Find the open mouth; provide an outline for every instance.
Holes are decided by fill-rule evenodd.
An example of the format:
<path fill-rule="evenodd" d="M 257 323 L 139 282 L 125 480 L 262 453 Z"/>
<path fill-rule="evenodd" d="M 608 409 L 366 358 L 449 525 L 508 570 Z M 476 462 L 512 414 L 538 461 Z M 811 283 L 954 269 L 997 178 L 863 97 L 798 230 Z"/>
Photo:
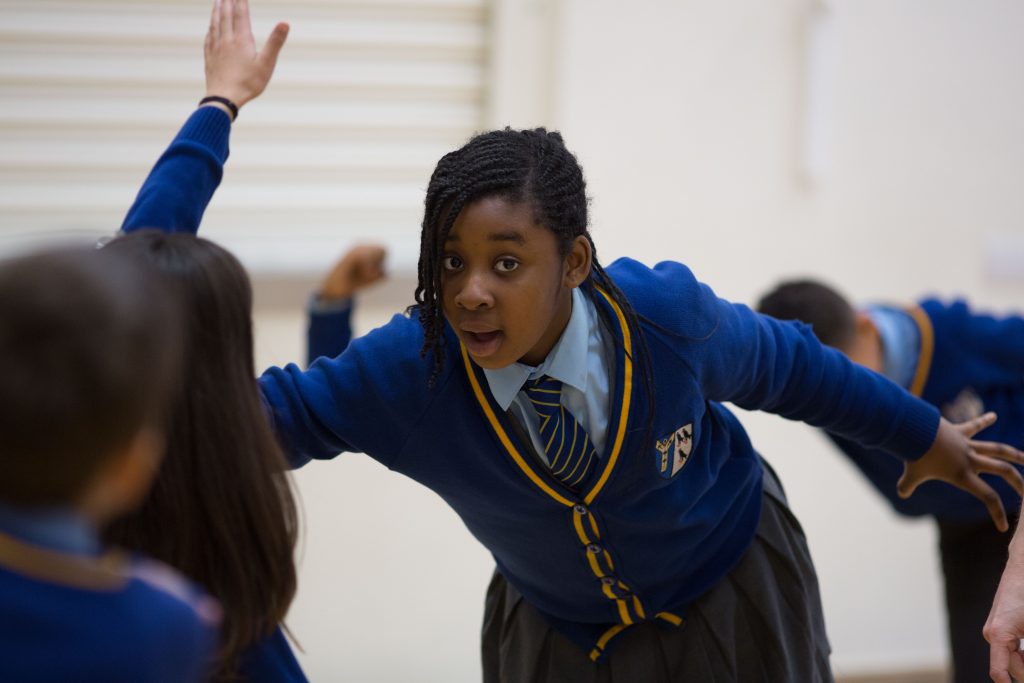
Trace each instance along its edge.
<path fill-rule="evenodd" d="M 463 330 L 463 340 L 470 354 L 477 357 L 482 357 L 490 355 L 496 351 L 504 334 L 498 330 L 483 332 L 474 332 Z"/>

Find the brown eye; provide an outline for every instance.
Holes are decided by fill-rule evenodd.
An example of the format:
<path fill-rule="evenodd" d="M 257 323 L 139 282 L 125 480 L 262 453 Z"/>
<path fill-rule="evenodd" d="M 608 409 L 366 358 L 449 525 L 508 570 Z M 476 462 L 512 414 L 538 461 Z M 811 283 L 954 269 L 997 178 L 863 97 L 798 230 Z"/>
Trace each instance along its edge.
<path fill-rule="evenodd" d="M 514 271 L 519 266 L 519 262 L 517 260 L 510 258 L 504 258 L 497 261 L 496 266 L 495 265 L 497 271 L 506 273 Z"/>
<path fill-rule="evenodd" d="M 457 256 L 447 256 L 442 258 L 442 267 L 447 271 L 451 272 L 459 270 L 463 267 L 463 261 Z"/>

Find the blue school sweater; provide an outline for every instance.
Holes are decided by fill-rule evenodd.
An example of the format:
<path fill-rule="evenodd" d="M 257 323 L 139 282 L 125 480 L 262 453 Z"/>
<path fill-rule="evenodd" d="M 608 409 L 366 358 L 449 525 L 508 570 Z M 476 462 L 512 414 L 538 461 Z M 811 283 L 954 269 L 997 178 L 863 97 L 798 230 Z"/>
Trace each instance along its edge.
<path fill-rule="evenodd" d="M 184 683 L 205 681 L 217 644 L 218 607 L 168 568 L 152 562 L 109 555 L 97 558 L 62 553 L 31 545 L 6 534 L 0 534 L 0 681 L 7 683 Z"/>
<path fill-rule="evenodd" d="M 640 331 L 628 327 L 620 307 L 599 289 L 587 290 L 608 322 L 616 347 L 608 439 L 600 464 L 576 493 L 564 487 L 539 465 L 491 396 L 484 375 L 447 327 L 444 336 L 444 369 L 433 388 L 429 388 L 430 360 L 419 357 L 424 334 L 418 320 L 402 315 L 355 341 L 337 358 L 320 358 L 306 371 L 295 365 L 270 369 L 259 379 L 264 399 L 293 467 L 349 451 L 363 453 L 433 489 L 458 513 L 473 535 L 491 551 L 501 572 L 549 621 L 598 660 L 619 632 L 644 619 L 680 625 L 687 606 L 725 576 L 747 551 L 757 527 L 762 494 L 760 462 L 740 423 L 721 402 L 770 411 L 828 429 L 867 446 L 911 458 L 920 457 L 934 441 L 939 412 L 882 377 L 855 366 L 842 355 L 819 344 L 807 326 L 776 321 L 720 299 L 682 264 L 666 262 L 651 268 L 623 258 L 606 269 L 640 315 L 653 375 L 653 401 L 643 388 L 632 360 Z M 123 228 L 168 225 L 197 229 L 188 217 L 200 216 L 220 177 L 209 166 L 226 158 L 227 140 L 209 135 L 211 113 L 195 113 L 152 172 Z M 207 149 L 198 164 L 195 153 L 198 145 Z"/>
<path fill-rule="evenodd" d="M 941 410 L 949 420 L 962 421 L 992 410 L 998 414 L 997 423 L 975 436 L 977 440 L 998 441 L 1018 447 L 1024 446 L 1024 320 L 1018 317 L 1001 319 L 972 313 L 964 301 L 946 304 L 936 300 L 926 300 L 907 310 L 919 332 L 918 355 L 910 391 Z M 985 523 L 990 519 L 986 507 L 973 496 L 959 489 L 934 481 L 925 483 L 908 499 L 899 498 L 895 485 L 903 470 L 902 461 L 830 433 L 833 440 L 899 513 L 912 516 L 931 515 L 943 521 Z M 1020 508 L 1020 497 L 1003 478 L 991 475 L 982 475 L 999 494 L 1008 513 L 1013 514 Z"/>
<path fill-rule="evenodd" d="M 351 317 L 354 305 L 354 297 L 341 302 L 323 302 L 313 297 L 307 307 L 307 365 L 322 356 L 334 356 L 343 351 L 350 341 L 352 336 Z"/>

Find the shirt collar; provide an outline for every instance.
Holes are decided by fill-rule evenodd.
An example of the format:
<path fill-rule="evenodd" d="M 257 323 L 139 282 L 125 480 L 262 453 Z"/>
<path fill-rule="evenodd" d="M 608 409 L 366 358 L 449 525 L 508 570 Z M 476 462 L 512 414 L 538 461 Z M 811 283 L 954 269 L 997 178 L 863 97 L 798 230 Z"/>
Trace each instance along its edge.
<path fill-rule="evenodd" d="M 503 368 L 483 370 L 493 397 L 502 410 L 507 410 L 527 380 L 547 375 L 575 388 L 581 392 L 586 392 L 588 341 L 591 329 L 596 323 L 596 309 L 578 287 L 572 292 L 572 310 L 570 319 L 560 338 L 542 363 L 535 367 L 519 363 L 514 363 Z"/>
<path fill-rule="evenodd" d="M 95 529 L 79 513 L 67 508 L 48 508 L 28 511 L 4 505 L 0 507 L 0 530 L 25 542 L 58 552 L 86 555 L 97 555 L 100 551 L 100 546 Z"/>
<path fill-rule="evenodd" d="M 870 306 L 866 311 L 878 330 L 882 344 L 883 356 L 883 375 L 904 388 L 909 388 L 912 383 L 918 359 L 920 343 L 920 333 L 912 317 L 903 310 L 885 306 Z"/>

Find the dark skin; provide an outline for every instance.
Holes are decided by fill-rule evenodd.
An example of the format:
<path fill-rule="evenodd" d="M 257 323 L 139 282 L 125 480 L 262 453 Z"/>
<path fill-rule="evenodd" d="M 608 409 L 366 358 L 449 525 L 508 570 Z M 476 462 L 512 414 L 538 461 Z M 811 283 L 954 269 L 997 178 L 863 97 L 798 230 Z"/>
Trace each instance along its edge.
<path fill-rule="evenodd" d="M 591 272 L 592 254 L 589 240 L 578 235 L 565 257 L 560 254 L 556 237 L 551 230 L 535 221 L 533 207 L 527 203 L 513 203 L 498 197 L 486 197 L 466 206 L 459 214 L 444 246 L 442 261 L 442 304 L 446 318 L 474 361 L 483 368 L 496 369 L 518 362 L 539 366 L 557 342 L 569 321 L 572 308 L 572 290 L 584 282 Z"/>

